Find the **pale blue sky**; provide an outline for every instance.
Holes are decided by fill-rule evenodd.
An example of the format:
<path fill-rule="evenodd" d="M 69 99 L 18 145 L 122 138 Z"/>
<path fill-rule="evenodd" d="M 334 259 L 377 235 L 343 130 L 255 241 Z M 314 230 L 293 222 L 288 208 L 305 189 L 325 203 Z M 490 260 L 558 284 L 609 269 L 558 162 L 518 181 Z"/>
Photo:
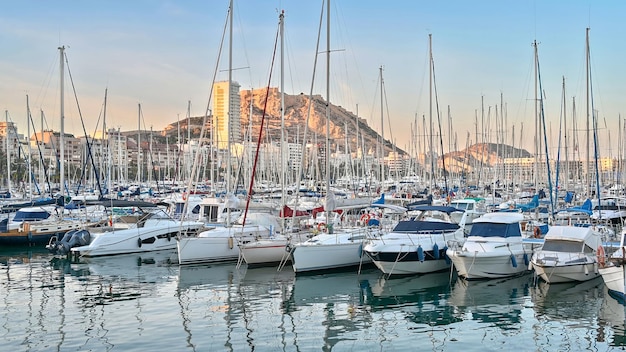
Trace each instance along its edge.
<path fill-rule="evenodd" d="M 578 125 L 583 129 L 585 118 L 585 28 L 590 27 L 594 104 L 600 118 L 603 157 L 609 154 L 609 130 L 613 156 L 617 156 L 618 116 L 625 111 L 622 96 L 626 90 L 626 73 L 623 67 L 625 29 L 623 25 L 626 3 L 618 1 L 389 1 L 333 0 L 331 14 L 331 62 L 331 101 L 352 111 L 359 105 L 359 115 L 368 119 L 371 126 L 380 131 L 380 91 L 377 85 L 379 68 L 382 64 L 390 126 L 385 116 L 385 138 L 392 137 L 400 147 L 409 150 L 411 124 L 415 115 L 428 117 L 428 34 L 432 33 L 436 83 L 444 133 L 447 134 L 447 108 L 449 104 L 459 146 L 464 148 L 467 132 L 474 143 L 474 117 L 484 96 L 486 112 L 500 102 L 500 93 L 504 95 L 510 132 L 514 124 L 517 146 L 523 122 L 525 147 L 532 151 L 534 121 L 533 40 L 538 40 L 542 82 L 546 97 L 546 115 L 555 136 L 561 111 L 562 77 L 566 77 L 568 127 L 571 128 L 572 96 L 576 97 Z M 64 44 L 87 130 L 93 131 L 102 106 L 105 87 L 109 90 L 107 113 L 108 125 L 128 130 L 137 128 L 137 104 L 141 103 L 146 126 L 159 130 L 178 116 L 185 118 L 188 99 L 192 102 L 192 116 L 202 115 L 207 104 L 219 43 L 227 12 L 228 0 L 194 1 L 161 1 L 157 0 L 111 1 L 4 1 L 0 5 L 0 105 L 20 127 L 20 132 L 26 133 L 25 97 L 28 93 L 38 127 L 39 108 L 44 110 L 49 128 L 59 130 L 58 77 L 58 46 Z M 309 93 L 315 45 L 322 2 L 295 0 L 271 1 L 235 0 L 233 66 L 240 69 L 233 74 L 243 89 L 266 87 L 280 8 L 285 10 L 286 57 L 285 68 L 286 94 Z M 66 131 L 83 134 L 70 88 L 66 92 Z M 314 93 L 326 97 L 324 56 L 319 61 Z M 218 81 L 227 79 L 227 50 L 226 46 L 219 67 Z M 279 85 L 279 71 L 276 65 L 271 86 Z M 321 50 L 326 48 L 325 25 L 322 31 Z"/>

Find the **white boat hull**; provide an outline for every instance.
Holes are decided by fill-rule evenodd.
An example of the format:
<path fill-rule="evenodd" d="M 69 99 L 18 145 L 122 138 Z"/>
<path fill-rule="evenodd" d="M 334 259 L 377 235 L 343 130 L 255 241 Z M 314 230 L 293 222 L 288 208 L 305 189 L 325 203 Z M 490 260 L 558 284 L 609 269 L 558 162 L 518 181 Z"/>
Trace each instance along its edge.
<path fill-rule="evenodd" d="M 597 263 L 582 264 L 576 265 L 551 265 L 539 264 L 533 261 L 531 265 L 536 274 L 543 280 L 548 283 L 582 282 L 594 279 L 600 276 Z"/>
<path fill-rule="evenodd" d="M 610 265 L 603 268 L 599 268 L 599 272 L 602 278 L 610 293 L 623 300 L 625 298 L 624 275 L 624 266 Z"/>
<path fill-rule="evenodd" d="M 203 232 L 194 237 L 181 237 L 177 242 L 178 260 L 180 264 L 191 264 L 235 261 L 240 259 L 240 246 L 250 243 L 262 238 L 268 238 L 271 232 L 270 229 L 263 226 L 251 225 L 247 226 L 220 227 L 211 229 Z"/>
<path fill-rule="evenodd" d="M 292 263 L 294 272 L 299 273 L 344 268 L 370 263 L 371 261 L 363 252 L 363 242 L 366 238 L 358 233 L 343 233 L 339 234 L 324 234 L 318 235 L 307 241 L 294 245 L 292 256 Z"/>
<path fill-rule="evenodd" d="M 229 236 L 225 237 L 194 237 L 180 238 L 177 242 L 178 260 L 180 265 L 187 264 L 191 264 L 217 262 L 234 261 L 238 260 L 240 253 L 240 249 L 234 236 Z"/>
<path fill-rule="evenodd" d="M 279 263 L 290 259 L 290 249 L 286 246 L 291 242 L 286 239 L 263 239 L 265 240 L 253 241 L 241 246 L 240 250 L 243 258 L 249 267 L 271 265 Z"/>
<path fill-rule="evenodd" d="M 378 268 L 384 273 L 390 275 L 400 275 L 423 274 L 441 271 L 450 269 L 451 265 L 450 259 L 446 257 L 446 239 L 454 240 L 454 236 L 452 233 L 445 235 L 390 234 L 379 239 L 372 241 L 363 249 Z M 422 256 L 419 255 L 421 249 Z"/>
<path fill-rule="evenodd" d="M 139 253 L 167 250 L 175 250 L 177 243 L 176 238 L 181 228 L 180 222 L 165 220 L 163 221 L 153 221 L 156 223 L 147 225 L 141 228 L 134 228 L 110 231 L 96 234 L 89 245 L 71 248 L 71 251 L 83 257 L 92 257 Z M 190 231 L 201 227 L 203 223 L 197 223 L 191 222 L 184 225 L 183 229 Z"/>
<path fill-rule="evenodd" d="M 520 251 L 512 253 L 474 252 L 467 252 L 448 249 L 447 253 L 451 260 L 459 276 L 468 279 L 477 279 L 500 278 L 518 275 L 522 274 L 528 271 L 528 266 L 530 258 L 530 253 Z M 513 255 L 515 260 L 511 259 Z"/>

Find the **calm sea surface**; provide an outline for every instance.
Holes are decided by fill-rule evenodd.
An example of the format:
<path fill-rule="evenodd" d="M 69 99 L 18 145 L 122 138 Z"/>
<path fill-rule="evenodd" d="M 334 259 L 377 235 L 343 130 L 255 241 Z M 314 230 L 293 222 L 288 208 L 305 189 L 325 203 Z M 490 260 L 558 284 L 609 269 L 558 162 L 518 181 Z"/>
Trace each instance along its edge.
<path fill-rule="evenodd" d="M 295 276 L 290 267 L 278 273 L 274 268 L 248 269 L 231 264 L 180 267 L 167 263 L 172 252 L 152 254 L 112 257 L 78 263 L 50 256 L 45 251 L 29 249 L 4 249 L 0 253 L 0 344 L 2 351 L 335 351 L 497 351 L 505 349 L 520 351 L 600 351 L 623 350 L 626 343 L 624 306 L 609 296 L 601 278 L 586 283 L 550 285 L 535 282 L 532 274 L 512 279 L 468 282 L 450 277 L 450 273 L 386 279 L 375 269 L 366 269 L 359 276 L 356 272 L 303 276 Z"/>

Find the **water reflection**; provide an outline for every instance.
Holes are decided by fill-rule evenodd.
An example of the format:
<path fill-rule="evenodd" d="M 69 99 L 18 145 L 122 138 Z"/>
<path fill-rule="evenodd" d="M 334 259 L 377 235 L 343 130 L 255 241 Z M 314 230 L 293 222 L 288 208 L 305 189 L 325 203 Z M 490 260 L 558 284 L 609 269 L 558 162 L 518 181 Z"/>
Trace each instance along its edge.
<path fill-rule="evenodd" d="M 589 281 L 552 284 L 539 280 L 531 291 L 531 295 L 534 306 L 535 314 L 539 317 L 544 317 L 553 320 L 569 321 L 580 320 L 590 322 L 595 318 L 600 307 L 601 302 L 604 298 L 603 290 L 604 284 L 600 276 Z"/>
<path fill-rule="evenodd" d="M 488 280 L 474 280 L 470 281 L 462 279 L 456 281 L 449 299 L 449 304 L 455 307 L 455 316 L 465 320 L 469 319 L 485 323 L 504 329 L 519 329 L 522 320 L 521 316 L 526 304 L 532 280 L 530 274 L 516 277 Z"/>
<path fill-rule="evenodd" d="M 235 263 L 179 267 L 171 262 L 171 253 L 136 254 L 76 262 L 50 256 L 44 251 L 24 249 L 0 253 L 0 302 L 4 308 L 0 313 L 0 335 L 7 350 L 162 350 L 223 351 L 260 350 L 264 351 L 333 350 L 415 350 L 417 341 L 427 344 L 420 347 L 438 350 L 479 349 L 487 341 L 495 345 L 507 343 L 525 350 L 606 350 L 608 346 L 626 347 L 625 306 L 609 296 L 601 279 L 577 284 L 545 284 L 529 275 L 506 279 L 471 281 L 457 279 L 448 272 L 388 279 L 375 269 L 314 275 L 295 276 L 292 270 L 277 271 L 273 268 L 237 268 Z"/>
<path fill-rule="evenodd" d="M 603 291 L 605 299 L 603 299 L 598 312 L 598 316 L 601 326 L 605 327 L 603 333 L 607 335 L 607 340 L 611 346 L 626 346 L 626 318 L 624 302 L 623 301 L 619 301 L 609 296 L 608 290 L 605 286 Z"/>
<path fill-rule="evenodd" d="M 368 305 L 374 312 L 401 307 L 409 307 L 405 313 L 404 319 L 416 324 L 445 325 L 461 320 L 453 315 L 453 307 L 447 303 L 450 296 L 451 286 L 457 278 L 451 278 L 449 272 L 443 272 L 414 276 L 388 278 L 383 276 L 373 279 L 360 281 L 364 299 L 364 304 Z"/>

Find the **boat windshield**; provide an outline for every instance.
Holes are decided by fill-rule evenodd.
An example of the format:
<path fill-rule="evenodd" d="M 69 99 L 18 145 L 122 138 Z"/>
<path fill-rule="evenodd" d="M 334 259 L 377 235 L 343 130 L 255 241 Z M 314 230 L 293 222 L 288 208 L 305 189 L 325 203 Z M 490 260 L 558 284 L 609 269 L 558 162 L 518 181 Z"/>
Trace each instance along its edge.
<path fill-rule="evenodd" d="M 506 238 L 511 237 L 521 237 L 521 233 L 519 223 L 474 223 L 472 226 L 469 236 L 492 237 L 502 237 Z"/>
<path fill-rule="evenodd" d="M 451 206 L 458 209 L 463 210 L 470 210 L 474 207 L 470 207 L 471 203 L 459 202 L 453 202 L 449 205 Z"/>
<path fill-rule="evenodd" d="M 581 253 L 583 249 L 583 244 L 582 242 L 562 240 L 546 240 L 543 245 L 542 250 L 547 251 L 561 252 L 576 253 Z"/>

